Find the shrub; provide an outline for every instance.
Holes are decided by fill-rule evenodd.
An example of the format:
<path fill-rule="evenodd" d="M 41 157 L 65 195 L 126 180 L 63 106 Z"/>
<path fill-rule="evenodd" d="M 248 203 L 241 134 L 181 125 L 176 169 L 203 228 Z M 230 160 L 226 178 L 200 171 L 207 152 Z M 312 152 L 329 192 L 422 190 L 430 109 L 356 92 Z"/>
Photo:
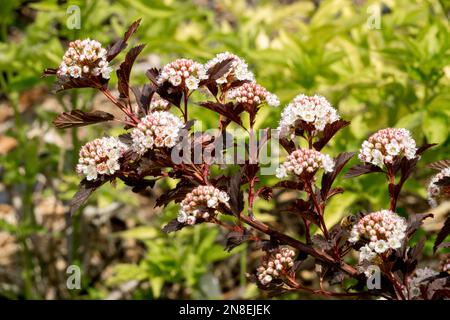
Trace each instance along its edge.
<path fill-rule="evenodd" d="M 89 142 L 81 148 L 77 172 L 84 177 L 71 203 L 72 212 L 80 207 L 100 185 L 120 179 L 137 192 L 153 187 L 158 180 L 169 178 L 178 180 L 177 186 L 157 199 L 157 205 L 164 206 L 173 201 L 180 204 L 179 215 L 162 229 L 169 233 L 200 224 L 209 223 L 228 230 L 226 249 L 230 250 L 246 242 L 254 243 L 252 249 L 265 251 L 260 267 L 247 276 L 262 289 L 275 294 L 296 291 L 306 291 L 317 295 L 347 297 L 377 297 L 389 299 L 437 299 L 450 296 L 448 275 L 444 269 L 440 272 L 417 268 L 419 255 L 424 245 L 424 239 L 411 248 L 409 241 L 429 214 L 413 214 L 406 218 L 397 213 L 397 200 L 403 186 L 415 168 L 422 154 L 434 144 L 425 144 L 418 147 L 410 132 L 403 128 L 388 128 L 380 130 L 364 141 L 358 156 L 362 163 L 351 167 L 346 174 L 347 179 L 366 174 L 381 174 L 386 176 L 390 201 L 388 209 L 349 216 L 331 228 L 324 220 L 328 200 L 345 191 L 333 184 L 355 152 L 343 152 L 333 158 L 322 151 L 335 134 L 351 123 L 341 118 L 325 97 L 298 95 L 282 112 L 279 128 L 259 128 L 259 141 L 255 125 L 260 109 L 269 106 L 276 107 L 280 104 L 277 97 L 256 82 L 243 59 L 229 53 L 222 53 L 204 65 L 189 59 L 178 59 L 159 69 L 149 69 L 146 74 L 150 82 L 139 88 L 131 87 L 129 82 L 132 66 L 145 45 L 140 45 L 129 50 L 116 72 L 118 79 L 118 96 L 108 88 L 110 70 L 109 64 L 127 45 L 129 39 L 139 26 L 140 21 L 135 21 L 122 38 L 105 49 L 96 41 L 78 40 L 72 43 L 59 68 L 46 70 L 45 75 L 57 75 L 56 91 L 87 87 L 98 89 L 125 115 L 123 119 L 102 111 L 88 112 L 74 110 L 62 113 L 53 121 L 57 128 L 70 128 L 108 121 L 122 122 L 126 133 L 116 137 L 106 137 Z M 302 240 L 257 219 L 254 206 L 255 199 L 262 198 L 269 201 L 280 190 L 296 194 L 295 199 L 282 209 L 283 214 L 295 215 L 303 224 L 299 234 Z M 201 132 L 195 129 L 195 121 L 188 118 L 194 97 L 208 100 L 195 103 L 196 107 L 208 109 L 218 114 L 217 130 Z M 431 166 L 441 171 L 432 181 L 428 189 L 432 198 L 448 196 L 448 161 L 441 161 Z M 320 277 L 320 288 L 309 288 L 295 272 L 309 256 L 313 258 Z M 260 176 L 274 173 L 281 180 L 271 186 L 261 183 Z M 434 249 L 441 245 L 449 231 L 449 219 L 437 237 Z M 279 166 L 276 151 L 280 144 L 289 155 Z M 323 286 L 324 281 L 343 284 L 340 290 L 331 291 Z M 350 255 L 355 250 L 360 252 L 356 264 Z M 353 285 L 346 287 L 344 279 L 353 279 Z M 270 152 L 270 163 L 264 163 L 266 152 Z M 244 154 L 233 153 L 240 145 Z M 170 112 L 177 109 L 182 119 Z"/>

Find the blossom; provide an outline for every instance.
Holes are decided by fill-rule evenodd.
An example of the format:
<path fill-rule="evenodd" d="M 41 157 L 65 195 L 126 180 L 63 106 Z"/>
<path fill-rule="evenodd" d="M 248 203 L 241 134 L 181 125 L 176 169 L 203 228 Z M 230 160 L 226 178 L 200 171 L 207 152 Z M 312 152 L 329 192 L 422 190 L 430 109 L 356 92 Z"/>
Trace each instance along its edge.
<path fill-rule="evenodd" d="M 407 129 L 399 128 L 387 128 L 381 130 L 369 137 L 369 139 L 363 142 L 359 155 L 359 159 L 364 162 L 370 163 L 379 167 L 381 167 L 386 164 L 392 164 L 397 159 L 404 156 L 408 159 L 412 159 L 416 157 L 416 144 L 410 133 Z"/>
<path fill-rule="evenodd" d="M 84 40 L 77 40 L 69 43 L 69 47 L 65 53 L 62 62 L 57 71 L 57 75 L 61 77 L 64 76 L 68 76 L 75 78 L 94 76 L 100 76 L 105 79 L 109 79 L 112 70 L 109 66 L 107 59 L 107 50 L 103 48 L 99 42 L 95 40 L 90 40 L 89 38 Z"/>
<path fill-rule="evenodd" d="M 413 298 L 419 296 L 420 296 L 421 293 L 420 289 L 420 285 L 425 282 L 430 278 L 435 276 L 439 274 L 440 273 L 428 267 L 424 267 L 426 268 L 420 268 L 416 269 L 412 277 L 408 279 L 408 284 L 410 297 Z"/>
<path fill-rule="evenodd" d="M 442 180 L 447 177 L 447 178 L 450 177 L 450 167 L 446 167 L 448 168 L 443 168 L 440 172 L 433 176 L 429 183 L 427 188 L 428 200 L 431 206 L 433 207 L 437 206 L 437 198 L 441 195 L 442 191 L 442 187 L 437 184 Z"/>
<path fill-rule="evenodd" d="M 247 81 L 254 82 L 255 80 L 254 76 L 252 72 L 248 70 L 248 67 L 244 60 L 240 58 L 234 54 L 228 52 L 224 52 L 218 54 L 212 59 L 208 61 L 205 65 L 205 70 L 208 70 L 218 64 L 226 60 L 231 58 L 233 59 L 230 66 L 229 70 L 222 76 L 216 80 L 216 84 L 227 84 L 231 83 L 237 80 L 242 81 Z"/>
<path fill-rule="evenodd" d="M 150 111 L 168 111 L 170 108 L 170 103 L 166 100 L 163 99 L 158 96 L 154 95 L 150 103 Z"/>
<path fill-rule="evenodd" d="M 181 207 L 177 217 L 178 222 L 192 225 L 196 222 L 198 218 L 207 219 L 215 213 L 220 204 L 228 205 L 229 197 L 227 193 L 212 186 L 202 185 L 197 187 L 185 196 L 180 205 Z"/>
<path fill-rule="evenodd" d="M 183 127 L 183 123 L 179 118 L 167 111 L 155 111 L 142 118 L 136 128 L 133 129 L 131 133 L 132 143 L 132 149 L 140 155 L 142 155 L 148 150 L 157 147 L 172 147 L 176 144 L 180 131 Z"/>
<path fill-rule="evenodd" d="M 293 267 L 294 263 L 293 257 L 295 256 L 295 252 L 292 250 L 285 247 L 270 250 L 267 254 L 263 259 L 261 265 L 257 269 L 257 277 L 261 284 L 266 285 L 270 283 L 273 279 L 280 278 L 283 272 L 286 272 Z"/>
<path fill-rule="evenodd" d="M 329 155 L 323 154 L 318 151 L 311 149 L 297 149 L 290 154 L 287 159 L 276 171 L 276 176 L 279 178 L 284 178 L 289 174 L 293 174 L 297 176 L 300 176 L 305 173 L 315 173 L 318 169 L 323 168 L 325 172 L 332 172 L 334 168 L 334 162 Z"/>
<path fill-rule="evenodd" d="M 98 175 L 111 175 L 120 169 L 120 159 L 127 150 L 128 146 L 120 141 L 118 138 L 112 137 L 104 137 L 89 142 L 80 148 L 78 166 L 77 164 L 76 171 L 80 174 L 85 175 L 88 181 L 97 179 Z"/>
<path fill-rule="evenodd" d="M 161 73 L 158 78 L 158 84 L 161 84 L 168 80 L 173 86 L 183 86 L 189 90 L 193 91 L 197 89 L 201 80 L 206 79 L 207 77 L 204 66 L 199 63 L 189 59 L 178 59 L 164 66 Z"/>
<path fill-rule="evenodd" d="M 232 100 L 235 100 L 239 103 L 245 104 L 251 107 L 256 107 L 264 103 L 266 103 L 271 106 L 276 107 L 280 104 L 277 96 L 269 92 L 262 86 L 254 82 L 249 83 L 245 83 L 242 85 L 227 92 L 227 97 Z"/>
<path fill-rule="evenodd" d="M 369 241 L 369 243 L 360 248 L 360 263 L 365 260 L 370 261 L 374 259 L 377 254 L 381 254 L 390 249 L 399 249 L 404 238 L 407 226 L 405 220 L 392 211 L 386 210 L 376 211 L 363 217 L 358 223 L 353 226 L 349 240 L 350 243 L 355 243 L 361 239 L 365 239 Z"/>
<path fill-rule="evenodd" d="M 301 120 L 314 126 L 315 131 L 323 131 L 326 125 L 334 122 L 340 119 L 336 109 L 331 106 L 327 99 L 320 95 L 308 96 L 301 94 L 294 98 L 292 102 L 287 105 L 282 112 L 278 129 L 282 135 L 293 134 L 295 129 L 295 125 L 296 121 Z"/>

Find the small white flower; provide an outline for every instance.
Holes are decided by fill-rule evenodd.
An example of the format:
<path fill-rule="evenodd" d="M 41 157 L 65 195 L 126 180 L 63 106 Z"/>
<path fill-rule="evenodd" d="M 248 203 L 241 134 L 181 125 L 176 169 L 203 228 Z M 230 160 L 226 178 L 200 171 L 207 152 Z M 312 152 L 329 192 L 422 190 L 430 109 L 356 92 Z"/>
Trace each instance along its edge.
<path fill-rule="evenodd" d="M 92 165 L 87 165 L 83 173 L 86 175 L 86 179 L 89 181 L 94 180 L 97 178 L 97 171 L 96 166 Z"/>
<path fill-rule="evenodd" d="M 388 246 L 393 249 L 397 249 L 401 247 L 401 243 L 397 237 L 391 237 L 388 241 Z"/>
<path fill-rule="evenodd" d="M 287 173 L 285 168 L 283 166 L 276 168 L 276 177 L 280 179 L 282 179 L 286 177 L 287 177 Z"/>
<path fill-rule="evenodd" d="M 374 250 L 378 253 L 383 253 L 389 248 L 387 242 L 383 240 L 378 240 L 375 244 L 375 246 Z"/>
<path fill-rule="evenodd" d="M 178 213 L 177 217 L 177 221 L 181 223 L 185 223 L 187 221 L 188 215 L 182 210 L 181 209 Z"/>
<path fill-rule="evenodd" d="M 213 197 L 208 200 L 207 201 L 207 206 L 210 208 L 216 208 L 218 203 L 218 199 L 215 197 Z"/>
<path fill-rule="evenodd" d="M 194 77 L 190 76 L 192 77 L 187 78 L 186 81 L 186 87 L 190 90 L 192 91 L 197 89 L 198 88 L 199 80 Z"/>

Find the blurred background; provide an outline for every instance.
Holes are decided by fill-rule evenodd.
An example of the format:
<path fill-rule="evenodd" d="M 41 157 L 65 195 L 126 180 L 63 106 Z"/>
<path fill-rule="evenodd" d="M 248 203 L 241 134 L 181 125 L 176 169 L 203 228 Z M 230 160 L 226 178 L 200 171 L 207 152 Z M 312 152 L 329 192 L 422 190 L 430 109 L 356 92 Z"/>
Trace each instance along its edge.
<path fill-rule="evenodd" d="M 44 68 L 58 66 L 69 41 L 87 37 L 98 40 L 105 46 L 122 35 L 131 22 L 142 17 L 141 25 L 131 42 L 147 44 L 133 70 L 132 83 L 136 85 L 146 83 L 145 70 L 162 65 L 179 57 L 195 59 L 203 63 L 219 52 L 230 51 L 245 59 L 261 84 L 279 96 L 283 106 L 299 93 L 325 95 L 351 125 L 334 138 L 325 151 L 333 156 L 342 151 L 357 151 L 362 141 L 376 130 L 389 126 L 409 128 L 418 144 L 430 142 L 439 144 L 424 155 L 417 170 L 406 184 L 399 203 L 399 214 L 426 212 L 430 210 L 426 198 L 427 179 L 434 173 L 425 164 L 449 157 L 450 73 L 450 2 L 442 0 L 400 0 L 370 1 L 359 0 L 301 1 L 227 0 L 39 1 L 0 0 L 0 297 L 15 299 L 153 299 L 161 298 L 218 299 L 265 298 L 255 285 L 247 282 L 245 274 L 253 271 L 260 253 L 243 245 L 228 253 L 224 251 L 225 233 L 214 227 L 203 225 L 167 235 L 160 231 L 162 225 L 176 216 L 177 207 L 173 204 L 164 210 L 154 207 L 155 197 L 174 185 L 176 181 L 165 181 L 143 195 L 134 194 L 122 184 L 105 185 L 92 196 L 87 204 L 72 217 L 68 215 L 68 202 L 75 193 L 79 180 L 74 171 L 80 146 L 96 137 L 120 132 L 121 128 L 100 126 L 62 131 L 53 128 L 51 122 L 58 113 L 72 109 L 98 109 L 111 111 L 111 104 L 89 88 L 52 94 L 53 78 L 40 78 Z M 330 224 L 337 223 L 345 215 L 382 209 L 389 205 L 384 176 L 370 175 L 347 181 L 341 178 L 337 183 L 345 187 L 347 192 L 334 198 L 327 208 L 326 217 Z M 300 222 L 272 211 L 273 203 L 262 200 L 255 205 L 258 218 L 274 225 L 296 237 L 300 237 L 295 228 Z M 433 210 L 435 219 L 427 223 L 417 237 L 438 229 L 450 209 L 448 202 Z M 280 109 L 264 108 L 258 126 L 277 127 Z M 80 266 L 81 282 L 79 288 L 67 289 L 67 268 L 71 265 Z M 425 246 L 424 260 L 427 265 L 436 266 L 445 249 L 432 256 L 433 235 Z M 308 284 L 314 285 L 317 277 L 312 263 L 301 268 L 301 277 Z M 192 116 L 213 127 L 217 119 L 193 106 Z M 307 294 L 290 294 L 279 298 L 290 299 L 311 299 Z M 79 28 L 72 29 L 76 13 L 80 16 Z M 265 177 L 263 183 L 273 183 L 274 177 Z M 111 86 L 117 81 L 113 74 Z"/>

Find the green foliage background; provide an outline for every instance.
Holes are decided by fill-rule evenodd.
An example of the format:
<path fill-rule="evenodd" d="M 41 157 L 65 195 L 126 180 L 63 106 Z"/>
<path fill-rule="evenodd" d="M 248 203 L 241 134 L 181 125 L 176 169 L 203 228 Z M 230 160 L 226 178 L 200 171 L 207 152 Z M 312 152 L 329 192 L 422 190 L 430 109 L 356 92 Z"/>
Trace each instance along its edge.
<path fill-rule="evenodd" d="M 418 143 L 439 143 L 422 160 L 419 169 L 405 187 L 405 192 L 417 195 L 424 203 L 426 179 L 432 173 L 424 164 L 449 157 L 450 65 L 449 2 L 430 0 L 351 1 L 347 0 L 312 1 L 176 0 L 94 1 L 39 1 L 25 4 L 36 15 L 33 20 L 19 19 L 25 1 L 0 0 L 0 92 L 15 110 L 15 125 L 6 133 L 18 140 L 20 147 L 0 158 L 3 184 L 21 187 L 24 202 L 19 228 L 9 231 L 20 235 L 22 246 L 26 249 L 28 235 L 40 231 L 34 221 L 32 196 L 36 177 L 41 173 L 52 176 L 56 173 L 64 179 L 58 187 L 60 197 L 67 201 L 73 194 L 78 179 L 72 174 L 78 147 L 88 139 L 104 133 L 99 126 L 89 130 L 89 135 L 80 140 L 76 131 L 72 131 L 73 150 L 65 150 L 25 136 L 31 124 L 23 118 L 18 107 L 20 94 L 35 86 L 45 84 L 50 87 L 54 79 L 40 79 L 43 69 L 59 65 L 68 40 L 89 37 L 106 44 L 121 36 L 128 25 L 137 18 L 142 18 L 142 24 L 132 42 L 148 44 L 142 54 L 165 63 L 180 56 L 204 62 L 219 52 L 230 51 L 244 58 L 254 72 L 259 83 L 278 95 L 283 106 L 299 93 L 320 94 L 328 98 L 344 118 L 351 121 L 351 125 L 335 137 L 326 152 L 334 155 L 342 151 L 356 151 L 367 136 L 379 129 L 390 126 L 409 128 Z M 149 252 L 138 265 L 117 265 L 117 274 L 106 282 L 111 285 L 132 279 L 149 281 L 151 291 L 136 293 L 135 298 L 160 297 L 162 288 L 166 282 L 178 283 L 189 289 L 191 298 L 210 298 L 221 297 L 213 278 L 212 263 L 240 254 L 241 264 L 240 284 L 245 289 L 242 297 L 254 297 L 257 291 L 245 284 L 246 248 L 226 253 L 216 241 L 217 231 L 204 227 L 169 236 L 159 233 L 160 225 L 174 216 L 177 209 L 170 207 L 165 214 L 146 226 L 118 235 L 143 240 Z M 374 210 L 386 207 L 388 200 L 383 178 L 372 175 L 349 181 L 338 181 L 348 190 L 331 202 L 327 210 L 328 223 L 337 222 L 343 215 L 361 210 Z M 116 188 L 104 187 L 91 201 L 100 205 L 116 198 L 131 205 L 137 205 L 129 196 L 122 195 L 123 185 Z M 94 93 L 87 89 L 58 96 L 62 104 L 64 95 L 69 95 L 70 104 L 64 108 L 90 108 Z M 65 25 L 70 15 L 65 11 L 70 5 L 79 5 L 81 16 L 81 30 L 69 30 Z M 258 126 L 277 127 L 280 109 L 262 109 Z M 209 127 L 215 126 L 216 118 L 192 106 L 192 117 L 201 120 Z M 32 268 L 25 268 L 23 276 L 28 279 L 24 297 L 34 297 Z M 56 112 L 40 110 L 37 106 L 34 113 L 40 123 L 49 123 Z M 104 289 L 88 288 L 86 298 L 105 298 Z M 136 84 L 146 82 L 143 69 L 134 71 L 132 81 Z M 379 9 L 381 13 L 379 30 L 373 22 Z M 266 202 L 260 202 L 256 208 L 271 206 Z M 19 31 L 21 36 L 9 37 L 13 31 Z M 262 219 L 270 221 L 271 216 L 261 215 Z"/>

